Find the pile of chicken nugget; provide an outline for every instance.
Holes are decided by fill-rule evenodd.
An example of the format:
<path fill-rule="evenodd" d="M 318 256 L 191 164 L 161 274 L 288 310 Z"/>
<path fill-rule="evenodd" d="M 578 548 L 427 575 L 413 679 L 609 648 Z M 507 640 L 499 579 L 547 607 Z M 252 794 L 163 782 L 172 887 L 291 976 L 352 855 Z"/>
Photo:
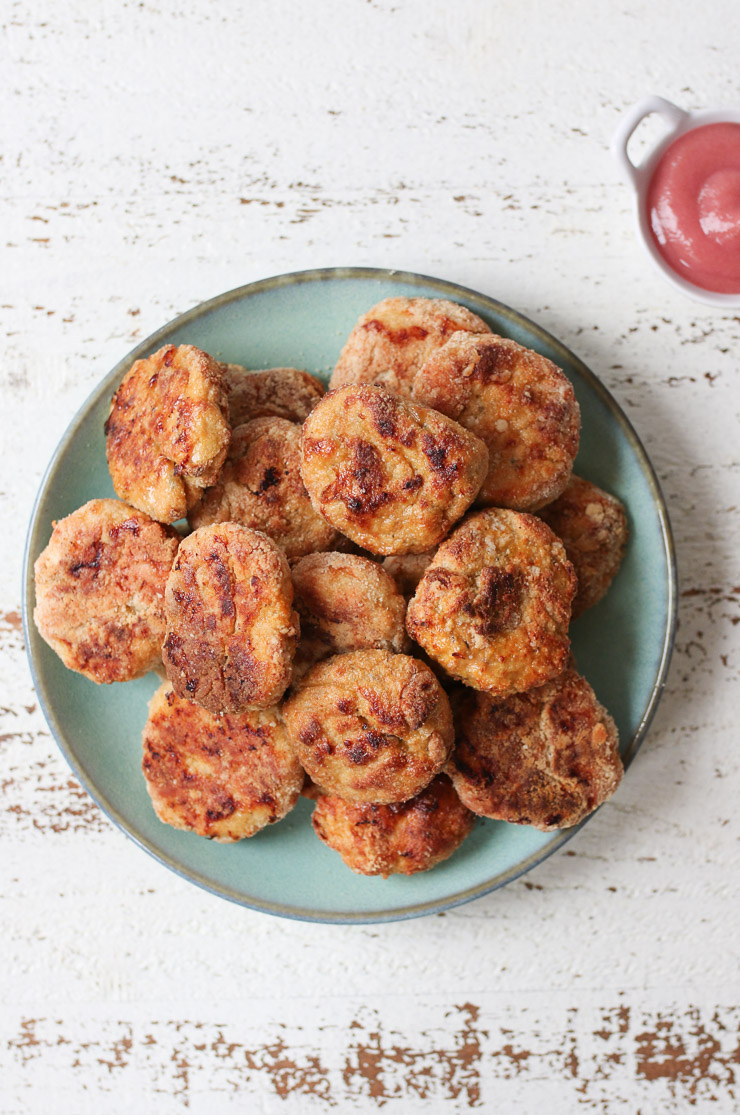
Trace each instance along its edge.
<path fill-rule="evenodd" d="M 166 679 L 152 699 L 143 736 L 143 775 L 160 821 L 223 842 L 241 841 L 286 816 L 303 794 L 313 800 L 312 829 L 356 872 L 367 875 L 411 874 L 429 869 L 457 851 L 479 815 L 549 831 L 577 824 L 615 791 L 623 773 L 615 724 L 575 666 L 569 643 L 570 620 L 600 601 L 618 570 L 628 535 L 621 502 L 573 473 L 581 416 L 570 381 L 550 360 L 498 335 L 466 307 L 444 300 L 394 297 L 373 306 L 352 328 L 326 391 L 318 378 L 292 367 L 255 371 L 220 362 L 192 345 L 168 346 L 133 364 L 114 396 L 105 429 L 108 465 L 118 499 L 95 499 L 54 525 L 51 540 L 36 562 L 36 626 L 67 667 L 98 683 L 123 682 L 163 667 Z"/>

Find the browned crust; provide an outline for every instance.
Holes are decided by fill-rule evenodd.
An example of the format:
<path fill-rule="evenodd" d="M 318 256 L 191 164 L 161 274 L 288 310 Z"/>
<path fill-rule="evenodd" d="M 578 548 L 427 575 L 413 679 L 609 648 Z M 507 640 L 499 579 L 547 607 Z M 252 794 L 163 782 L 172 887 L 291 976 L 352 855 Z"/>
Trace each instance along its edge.
<path fill-rule="evenodd" d="M 112 401 L 110 414 L 105 425 L 107 460 L 115 491 L 121 497 L 160 521 L 170 523 L 184 517 L 200 496 L 203 488 L 213 483 L 226 456 L 230 437 L 228 410 L 221 365 L 205 353 L 191 345 L 167 345 L 145 359 L 136 361 L 124 378 Z"/>
<path fill-rule="evenodd" d="M 392 578 L 375 562 L 361 556 L 334 552 L 313 554 L 303 558 L 292 567 L 292 576 L 295 594 L 294 603 L 300 617 L 301 635 L 294 662 L 294 680 L 318 661 L 329 656 L 364 649 L 378 649 L 402 653 L 410 645 L 405 629 L 406 602 Z"/>
<path fill-rule="evenodd" d="M 301 477 L 301 427 L 282 418 L 262 417 L 234 428 L 227 458 L 215 485 L 206 490 L 202 499 L 190 513 L 189 522 L 196 528 L 226 521 L 232 521 L 265 533 L 279 545 L 291 562 L 307 554 L 332 548 L 338 537 L 337 533 L 313 507 Z"/>
<path fill-rule="evenodd" d="M 482 693 L 468 695 L 456 711 L 456 747 L 447 769 L 463 802 L 477 814 L 548 831 L 577 825 L 615 791 L 623 774 L 615 723 L 598 701 L 587 681 L 570 668 L 559 677 L 541 687 L 497 701 Z"/>
<path fill-rule="evenodd" d="M 423 406 L 412 404 L 376 386 L 347 386 L 327 394 L 310 415 L 303 426 L 301 474 L 315 508 L 337 529 L 371 552 L 379 554 L 418 553 L 435 547 L 475 498 L 487 469 L 487 450 L 480 440 L 451 420 Z"/>
<path fill-rule="evenodd" d="M 384 803 L 407 800 L 420 792 L 443 767 L 453 742 L 451 711 L 447 697 L 430 669 L 415 659 L 379 650 L 363 650 L 332 657 L 313 667 L 299 682 L 293 695 L 282 707 L 285 721 L 303 767 L 319 788 L 349 800 Z"/>
<path fill-rule="evenodd" d="M 200 528 L 183 541 L 167 583 L 166 598 L 167 633 L 162 652 L 167 675 L 177 695 L 195 702 L 214 713 L 238 713 L 251 708 L 265 708 L 278 703 L 290 680 L 292 662 L 298 631 L 298 618 L 292 607 L 293 592 L 288 563 L 279 548 L 265 535 L 231 522 Z"/>
<path fill-rule="evenodd" d="M 627 519 L 624 507 L 619 500 L 583 478 L 574 475 L 562 495 L 553 503 L 541 510 L 540 516 L 563 542 L 568 558 L 574 566 L 578 580 L 578 589 L 573 605 L 573 619 L 602 600 L 619 569 L 624 556 L 628 537 Z"/>
<path fill-rule="evenodd" d="M 571 383 L 553 362 L 511 340 L 493 334 L 481 336 L 462 332 L 454 334 L 444 346 L 432 354 L 413 380 L 413 398 L 449 416 L 484 440 L 489 450 L 489 470 L 477 498 L 478 505 L 503 507 L 532 512 L 559 496 L 567 484 L 579 444 L 580 412 Z"/>
<path fill-rule="evenodd" d="M 460 801 L 447 776 L 438 776 L 418 795 L 407 802 L 391 804 L 368 804 L 347 802 L 336 796 L 319 795 L 311 819 L 314 830 L 322 841 L 340 854 L 346 865 L 357 874 L 387 878 L 391 874 L 409 875 L 428 870 L 452 855 L 472 830 L 475 816 Z"/>
<path fill-rule="evenodd" d="M 167 682 L 153 696 L 143 736 L 143 773 L 157 815 L 162 822 L 226 843 L 249 837 L 264 827 L 282 819 L 296 805 L 303 782 L 303 772 L 291 746 L 277 708 L 216 717 L 199 706 L 178 697 Z"/>
<path fill-rule="evenodd" d="M 180 541 L 174 530 L 151 519 L 148 515 L 116 499 L 93 500 L 53 525 L 51 540 L 35 562 L 36 606 L 33 617 L 40 634 L 69 668 L 100 684 L 134 679 L 161 664 L 161 646 L 165 631 L 164 599 L 165 587 Z"/>
<path fill-rule="evenodd" d="M 569 649 L 568 629 L 571 603 L 576 587 L 575 575 L 561 543 L 541 520 L 531 515 L 503 509 L 491 509 L 469 516 L 440 547 L 422 578 L 407 610 L 407 631 L 451 675 L 467 685 L 500 696 L 529 689 L 559 674 L 565 667 Z"/>
<path fill-rule="evenodd" d="M 317 378 L 303 370 L 287 367 L 250 371 L 239 365 L 223 364 L 231 423 L 233 427 L 260 417 L 277 417 L 301 424 L 325 392 L 325 387 Z"/>
<path fill-rule="evenodd" d="M 393 297 L 381 301 L 361 316 L 345 343 L 330 381 L 330 389 L 357 383 L 377 383 L 392 391 L 409 397 L 414 376 L 433 351 L 445 343 L 454 332 L 463 330 L 475 333 L 487 333 L 490 329 L 479 317 L 459 304 L 440 299 Z"/>

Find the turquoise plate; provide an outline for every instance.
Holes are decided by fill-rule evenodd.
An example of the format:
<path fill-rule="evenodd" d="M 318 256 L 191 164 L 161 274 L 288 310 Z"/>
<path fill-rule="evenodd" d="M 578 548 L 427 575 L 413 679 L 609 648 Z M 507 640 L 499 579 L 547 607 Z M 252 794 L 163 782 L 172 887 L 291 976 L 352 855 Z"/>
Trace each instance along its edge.
<path fill-rule="evenodd" d="M 625 563 L 605 600 L 572 625 L 573 644 L 580 668 L 617 721 L 625 764 L 629 764 L 644 736 L 663 687 L 674 636 L 676 583 L 672 538 L 666 509 L 653 469 L 630 423 L 604 386 L 573 354 L 545 331 L 499 302 L 448 282 L 403 272 L 339 268 L 288 274 L 244 286 L 194 308 L 149 337 L 115 367 L 86 402 L 63 437 L 44 477 L 30 523 L 24 572 L 24 626 L 31 667 L 38 696 L 52 732 L 76 776 L 105 813 L 145 850 L 182 876 L 212 892 L 256 910 L 299 919 L 336 923 L 381 922 L 433 913 L 476 898 L 516 878 L 562 846 L 575 830 L 552 834 L 492 821 L 478 821 L 471 837 L 451 859 L 425 874 L 387 879 L 357 877 L 314 836 L 309 824 L 311 804 L 304 799 L 282 823 L 236 845 L 222 845 L 164 826 L 154 815 L 140 770 L 140 736 L 147 717 L 147 702 L 159 683 L 154 674 L 129 683 L 101 687 L 66 669 L 37 633 L 33 623 L 33 562 L 49 540 L 52 520 L 61 518 L 92 498 L 114 496 L 106 465 L 103 429 L 111 395 L 132 362 L 166 343 L 194 343 L 223 360 L 252 367 L 299 366 L 328 379 L 346 335 L 360 314 L 389 295 L 441 297 L 460 302 L 481 316 L 494 330 L 544 354 L 558 364 L 572 380 L 582 410 L 583 428 L 577 471 L 622 499 L 629 512 L 631 536 Z"/>

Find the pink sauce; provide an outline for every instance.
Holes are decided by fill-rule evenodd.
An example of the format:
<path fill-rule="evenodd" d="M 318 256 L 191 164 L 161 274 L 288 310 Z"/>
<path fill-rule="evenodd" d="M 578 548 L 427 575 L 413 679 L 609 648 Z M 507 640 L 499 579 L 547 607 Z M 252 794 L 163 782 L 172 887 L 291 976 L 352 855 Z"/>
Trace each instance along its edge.
<path fill-rule="evenodd" d="M 701 126 L 682 135 L 670 145 L 659 161 L 648 188 L 647 203 L 652 233 L 659 252 L 674 271 L 688 281 L 709 291 L 734 294 L 740 292 L 740 123 L 720 123 Z"/>

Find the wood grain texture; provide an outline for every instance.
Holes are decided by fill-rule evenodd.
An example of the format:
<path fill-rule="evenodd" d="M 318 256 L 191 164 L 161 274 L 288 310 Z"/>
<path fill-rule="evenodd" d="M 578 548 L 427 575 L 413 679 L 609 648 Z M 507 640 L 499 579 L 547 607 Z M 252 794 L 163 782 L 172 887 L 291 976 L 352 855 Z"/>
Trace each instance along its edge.
<path fill-rule="evenodd" d="M 387 1003 L 382 1013 L 361 1003 L 328 999 L 319 1010 L 294 1002 L 289 1022 L 274 1022 L 274 1003 L 254 1000 L 247 1015 L 229 1011 L 227 1017 L 197 1007 L 197 1017 L 162 1018 L 129 1009 L 114 1017 L 90 1011 L 86 1018 L 16 1016 L 3 1027 L 4 1047 L 0 1065 L 16 1083 L 4 1096 L 6 1115 L 20 1115 L 27 1092 L 42 1068 L 45 1083 L 36 1094 L 56 1105 L 62 1095 L 76 1112 L 127 1111 L 127 1094 L 156 1096 L 157 1109 L 165 1114 L 203 1108 L 210 1103 L 222 1110 L 275 1109 L 280 1100 L 301 1111 L 388 1109 L 403 1111 L 516 1109 L 516 1104 L 546 1104 L 551 1110 L 595 1112 L 647 1110 L 732 1109 L 724 1103 L 737 1097 L 737 1074 L 740 1061 L 740 1014 L 736 1006 L 607 1003 L 587 995 L 568 1007 L 562 996 L 543 1007 L 526 995 L 523 1002 L 501 1002 L 484 1010 L 472 1002 L 447 1005 L 422 996 L 414 1013 L 403 1003 Z M 86 1080 L 87 1097 L 68 1085 L 75 1075 Z"/>
<path fill-rule="evenodd" d="M 7 0 L 0 29 L 3 45 L 0 276 L 2 507 L 0 603 L 0 1109 L 4 1114 L 135 1111 L 145 1094 L 158 1112 L 263 1111 L 531 1111 L 612 1113 L 738 1110 L 740 964 L 737 706 L 740 669 L 740 451 L 738 447 L 740 313 L 695 305 L 662 283 L 634 240 L 630 197 L 608 155 L 608 142 L 624 108 L 652 90 L 691 108 L 738 101 L 736 11 L 730 0 L 707 5 L 631 1 L 598 13 L 584 0 L 568 4 L 361 0 L 138 4 Z M 663 484 L 678 544 L 681 622 L 667 690 L 647 742 L 617 794 L 564 851 L 509 887 L 447 915 L 380 927 L 325 927 L 278 921 L 220 902 L 165 871 L 117 832 L 71 777 L 37 706 L 22 646 L 19 587 L 23 540 L 35 492 L 58 437 L 96 382 L 142 337 L 204 298 L 271 273 L 336 264 L 400 267 L 455 280 L 498 298 L 538 321 L 573 349 L 613 391 L 642 436 Z"/>

